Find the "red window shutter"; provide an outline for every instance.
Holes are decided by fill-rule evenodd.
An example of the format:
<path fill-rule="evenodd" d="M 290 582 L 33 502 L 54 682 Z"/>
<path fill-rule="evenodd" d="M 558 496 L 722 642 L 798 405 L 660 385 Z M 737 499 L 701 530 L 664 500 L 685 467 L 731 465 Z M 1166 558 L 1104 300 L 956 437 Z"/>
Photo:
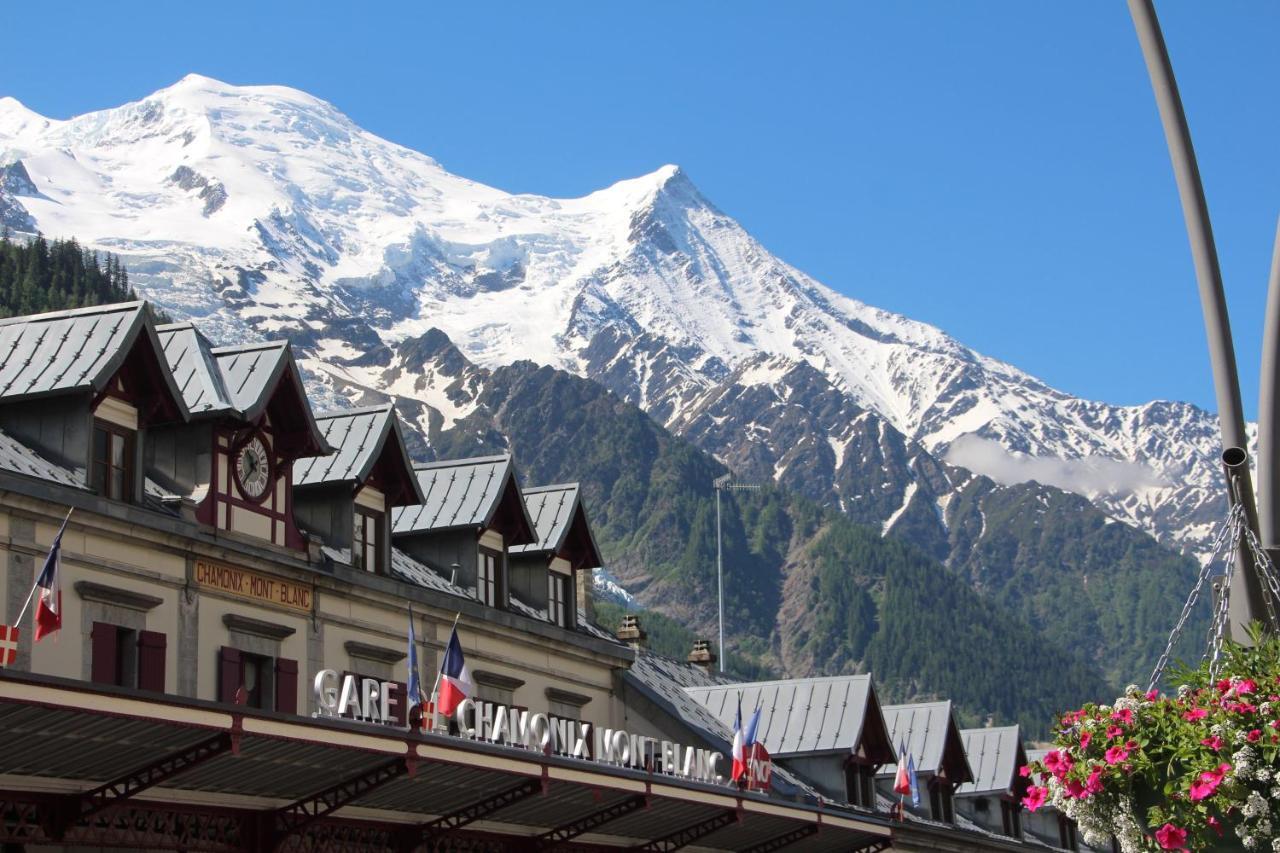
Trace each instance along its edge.
<path fill-rule="evenodd" d="M 242 684 L 241 656 L 239 650 L 224 646 L 220 649 L 219 660 L 219 702 L 233 703 L 236 691 Z"/>
<path fill-rule="evenodd" d="M 165 691 L 165 669 L 166 635 L 160 632 L 140 631 L 138 638 L 138 685 L 140 689 L 161 693 Z"/>
<path fill-rule="evenodd" d="M 297 714 L 298 670 L 297 662 L 291 659 L 277 658 L 275 664 L 275 710 L 284 713 Z"/>
<path fill-rule="evenodd" d="M 118 647 L 116 626 L 101 622 L 94 622 L 91 631 L 91 680 L 95 683 L 115 685 L 119 668 L 117 658 Z"/>

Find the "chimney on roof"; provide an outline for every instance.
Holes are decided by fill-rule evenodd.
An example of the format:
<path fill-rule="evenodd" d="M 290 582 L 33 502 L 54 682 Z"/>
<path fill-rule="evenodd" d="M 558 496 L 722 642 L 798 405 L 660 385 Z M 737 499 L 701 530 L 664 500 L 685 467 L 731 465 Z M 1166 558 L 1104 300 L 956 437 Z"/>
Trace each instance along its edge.
<path fill-rule="evenodd" d="M 718 659 L 716 654 L 712 648 L 710 640 L 706 639 L 696 639 L 692 649 L 687 658 L 688 662 L 696 666 L 706 674 L 710 675 Z"/>
<path fill-rule="evenodd" d="M 592 569 L 582 569 L 574 572 L 577 599 L 576 606 L 583 615 L 586 622 L 596 623 L 596 612 L 594 604 L 594 573 Z"/>
<path fill-rule="evenodd" d="M 641 628 L 638 615 L 632 614 L 627 614 L 622 617 L 622 622 L 616 634 L 617 638 L 636 650 L 644 648 L 647 638 L 646 632 Z"/>

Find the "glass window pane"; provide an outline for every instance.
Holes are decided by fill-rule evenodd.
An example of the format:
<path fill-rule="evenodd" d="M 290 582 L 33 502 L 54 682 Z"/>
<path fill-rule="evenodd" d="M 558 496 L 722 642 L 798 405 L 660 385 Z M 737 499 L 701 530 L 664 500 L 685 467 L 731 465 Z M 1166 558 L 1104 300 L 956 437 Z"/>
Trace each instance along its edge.
<path fill-rule="evenodd" d="M 125 493 L 125 473 L 123 469 L 119 468 L 111 468 L 111 483 L 108 496 L 115 499 L 119 499 L 123 497 Z"/>
<path fill-rule="evenodd" d="M 96 461 L 106 462 L 108 458 L 108 433 L 104 430 L 100 428 L 95 428 L 93 440 L 94 444 L 93 458 Z"/>
<path fill-rule="evenodd" d="M 107 466 L 103 463 L 95 462 L 92 471 L 92 480 L 91 485 L 94 490 L 101 494 L 105 494 L 107 482 Z"/>
<path fill-rule="evenodd" d="M 123 468 L 125 463 L 125 451 L 126 443 L 124 437 L 114 433 L 110 434 L 111 450 L 111 463 L 113 466 Z"/>

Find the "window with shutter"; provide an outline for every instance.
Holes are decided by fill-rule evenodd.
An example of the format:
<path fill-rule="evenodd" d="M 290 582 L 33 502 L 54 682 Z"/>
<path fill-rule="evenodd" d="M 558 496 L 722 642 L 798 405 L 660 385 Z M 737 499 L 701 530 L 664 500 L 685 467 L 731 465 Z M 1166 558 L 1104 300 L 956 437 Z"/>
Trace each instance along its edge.
<path fill-rule="evenodd" d="M 138 688 L 163 694 L 165 688 L 165 667 L 166 637 L 162 632 L 142 631 L 138 635 Z"/>
<path fill-rule="evenodd" d="M 297 661 L 289 659 L 279 658 L 275 660 L 275 710 L 285 713 L 297 714 L 298 670 Z"/>
<path fill-rule="evenodd" d="M 235 692 L 242 685 L 241 654 L 239 650 L 231 647 L 222 646 L 219 653 L 219 702 L 231 703 L 235 701 Z"/>
<path fill-rule="evenodd" d="M 118 668 L 117 655 L 118 651 L 117 638 L 117 627 L 108 623 L 94 622 L 91 631 L 91 679 L 94 683 L 107 684 L 115 684 Z"/>

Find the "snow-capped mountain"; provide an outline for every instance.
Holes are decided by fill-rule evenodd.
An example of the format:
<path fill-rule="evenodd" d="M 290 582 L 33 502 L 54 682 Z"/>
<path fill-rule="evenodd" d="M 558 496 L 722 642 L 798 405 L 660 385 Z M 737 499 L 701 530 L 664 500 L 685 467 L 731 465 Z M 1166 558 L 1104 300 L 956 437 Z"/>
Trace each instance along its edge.
<path fill-rule="evenodd" d="M 413 349 L 433 327 L 444 331 L 472 363 L 490 367 L 526 358 L 592 378 L 736 466 L 778 480 L 890 530 L 911 514 L 935 515 L 944 526 L 954 464 L 1008 483 L 1032 478 L 1083 494 L 1115 517 L 1149 530 L 1168 543 L 1201 553 L 1222 510 L 1215 421 L 1193 405 L 1167 402 L 1125 407 L 1074 398 L 1005 363 L 978 354 L 938 329 L 845 297 L 773 256 L 672 165 L 574 200 L 510 194 L 451 174 L 433 159 L 365 132 L 330 104 L 284 87 L 238 87 L 191 75 L 137 103 L 61 121 L 42 118 L 11 98 L 0 98 L 0 223 L 15 231 L 70 237 L 124 257 L 135 286 L 174 314 L 198 319 L 213 337 L 229 341 L 286 333 L 307 356 L 324 394 L 382 390 L 418 402 L 424 433 L 465 415 L 469 394 L 455 376 L 415 373 Z M 858 482 L 859 463 L 875 447 L 898 460 L 884 484 Z"/>

